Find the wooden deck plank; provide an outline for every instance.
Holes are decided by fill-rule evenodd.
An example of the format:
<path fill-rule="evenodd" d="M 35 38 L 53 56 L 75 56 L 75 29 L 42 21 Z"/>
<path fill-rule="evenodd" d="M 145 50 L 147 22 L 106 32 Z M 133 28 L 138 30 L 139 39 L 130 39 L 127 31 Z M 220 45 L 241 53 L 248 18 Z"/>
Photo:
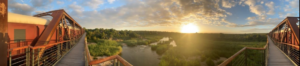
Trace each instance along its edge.
<path fill-rule="evenodd" d="M 273 42 L 271 38 L 270 40 L 270 38 L 268 35 L 269 49 L 269 54 L 268 52 L 269 56 L 268 61 L 268 66 L 294 66 L 294 65 L 281 51 Z"/>
<path fill-rule="evenodd" d="M 85 34 L 83 34 L 83 35 L 79 41 L 74 47 L 74 48 L 70 50 L 68 54 L 64 55 L 66 56 L 64 57 L 55 65 L 58 66 L 85 66 L 85 61 L 84 50 L 84 46 Z"/>

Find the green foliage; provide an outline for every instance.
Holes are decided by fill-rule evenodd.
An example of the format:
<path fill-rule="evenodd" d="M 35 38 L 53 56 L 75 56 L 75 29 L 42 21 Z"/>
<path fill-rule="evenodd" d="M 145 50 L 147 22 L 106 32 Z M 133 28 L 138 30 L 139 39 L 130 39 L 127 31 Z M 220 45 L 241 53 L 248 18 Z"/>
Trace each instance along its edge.
<path fill-rule="evenodd" d="M 127 44 L 125 45 L 132 46 L 136 46 L 137 44 L 137 40 L 133 39 L 129 40 L 124 40 L 123 42 Z"/>
<path fill-rule="evenodd" d="M 207 66 L 215 66 L 214 62 L 210 59 L 209 58 L 206 62 Z"/>
<path fill-rule="evenodd" d="M 161 55 L 171 47 L 169 44 L 158 44 L 156 48 L 155 49 L 157 54 Z"/>
<path fill-rule="evenodd" d="M 151 50 L 156 50 L 158 46 L 159 45 L 151 45 Z"/>
<path fill-rule="evenodd" d="M 88 41 L 93 41 L 93 42 L 98 40 L 99 39 L 111 39 L 109 40 L 118 39 L 127 39 L 140 38 L 140 35 L 134 32 L 126 30 L 122 30 L 118 31 L 114 29 L 104 29 L 102 28 L 98 29 L 100 28 L 96 28 L 94 29 L 85 29 L 86 33 L 87 33 L 86 36 Z"/>
<path fill-rule="evenodd" d="M 217 62 L 218 65 L 222 63 L 224 60 L 222 60 L 220 61 Z"/>
<path fill-rule="evenodd" d="M 118 53 L 122 52 L 122 48 L 120 44 L 119 44 L 115 41 L 110 40 L 106 40 L 100 39 L 102 40 L 97 41 L 97 44 L 93 44 L 88 46 L 89 48 L 90 54 L 93 56 L 110 56 L 120 54 Z"/>

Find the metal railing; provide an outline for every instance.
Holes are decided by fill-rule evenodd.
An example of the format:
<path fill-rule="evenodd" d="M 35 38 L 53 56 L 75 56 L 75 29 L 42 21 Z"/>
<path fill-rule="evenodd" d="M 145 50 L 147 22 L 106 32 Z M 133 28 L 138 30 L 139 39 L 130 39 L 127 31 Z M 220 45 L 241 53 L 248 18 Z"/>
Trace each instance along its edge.
<path fill-rule="evenodd" d="M 128 62 L 124 59 L 118 55 L 110 56 L 105 58 L 93 60 L 93 59 L 90 54 L 87 43 L 87 39 L 85 37 L 85 56 L 86 66 L 94 66 L 98 64 L 102 63 L 106 61 L 113 61 L 112 64 L 113 62 L 113 66 L 121 66 L 119 65 L 128 66 L 134 66 Z"/>
<path fill-rule="evenodd" d="M 294 45 L 292 44 L 286 43 L 275 41 L 273 41 L 276 46 L 287 56 L 288 56 L 288 58 L 292 60 L 292 62 L 298 65 L 300 64 L 299 57 L 300 59 L 299 54 L 300 54 L 299 51 L 299 46 Z"/>
<path fill-rule="evenodd" d="M 53 41 L 45 41 L 45 43 L 49 43 L 41 46 L 37 46 L 33 47 L 29 45 L 15 48 L 10 48 L 8 51 L 8 65 L 11 66 L 51 66 L 56 64 L 71 48 L 78 42 L 80 38 L 75 38 L 77 39 L 73 39 L 65 41 L 59 42 L 53 43 Z M 21 50 L 25 50 L 24 52 L 16 53 L 13 54 L 12 52 L 20 51 Z"/>
<path fill-rule="evenodd" d="M 257 48 L 245 47 L 243 48 L 233 55 L 220 64 L 219 66 L 267 66 L 267 64 L 268 60 L 267 62 L 269 48 L 268 47 L 268 41 L 265 46 L 262 48 Z"/>

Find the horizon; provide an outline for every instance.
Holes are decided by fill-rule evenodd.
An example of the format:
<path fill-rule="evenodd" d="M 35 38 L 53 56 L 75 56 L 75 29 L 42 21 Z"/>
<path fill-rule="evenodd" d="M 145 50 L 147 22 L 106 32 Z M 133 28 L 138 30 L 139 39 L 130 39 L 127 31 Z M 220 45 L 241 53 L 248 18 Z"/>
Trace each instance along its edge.
<path fill-rule="evenodd" d="M 126 0 L 67 0 L 63 1 L 57 0 L 15 0 L 8 0 L 8 11 L 14 13 L 26 15 L 34 15 L 40 13 L 59 9 L 63 9 L 69 14 L 80 24 L 84 27 L 89 29 L 100 28 L 112 28 L 118 30 L 126 30 L 140 31 L 138 30 L 155 31 L 177 32 L 186 33 L 191 33 L 195 32 L 200 33 L 233 33 L 237 34 L 250 33 L 267 33 L 271 31 L 273 27 L 274 27 L 287 17 L 299 17 L 299 4 L 299 0 L 237 0 L 220 0 L 222 1 L 214 0 L 207 1 L 201 0 L 187 0 L 183 1 L 177 0 L 168 1 L 162 0 L 140 0 L 138 1 Z M 187 25 L 191 24 L 197 27 L 191 27 L 183 29 L 183 26 Z M 182 30 L 188 30 L 187 32 L 182 32 Z M 189 30 L 191 28 L 194 30 Z M 209 7 L 214 6 L 216 7 Z"/>
<path fill-rule="evenodd" d="M 220 33 L 216 32 L 197 32 L 193 33 L 182 33 L 185 34 L 221 34 L 219 33 L 226 34 L 265 34 L 263 33 L 226 33 L 218 32 Z M 166 32 L 177 33 L 181 33 L 183 32 L 178 32 L 166 31 L 162 31 L 148 30 L 128 30 L 129 31 L 143 31 L 156 32 Z M 116 29 L 114 30 L 121 31 L 123 31 L 128 29 Z M 114 29 L 112 28 L 102 28 L 104 29 Z M 270 32 L 265 32 L 266 34 Z M 101 29 L 101 28 L 97 28 L 99 29 Z M 96 29 L 96 28 L 92 28 L 95 29 Z"/>

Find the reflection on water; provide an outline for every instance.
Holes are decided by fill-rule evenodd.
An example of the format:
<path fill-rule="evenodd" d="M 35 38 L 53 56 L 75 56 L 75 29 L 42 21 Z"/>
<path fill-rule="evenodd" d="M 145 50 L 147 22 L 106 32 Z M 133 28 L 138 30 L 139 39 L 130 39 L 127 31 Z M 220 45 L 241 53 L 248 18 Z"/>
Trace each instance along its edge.
<path fill-rule="evenodd" d="M 157 44 L 165 41 L 169 41 L 169 37 L 163 37 L 163 38 L 156 42 L 149 44 L 152 45 L 157 45 Z"/>
<path fill-rule="evenodd" d="M 174 47 L 176 47 L 177 46 L 174 40 L 171 42 L 170 41 L 170 45 Z"/>
<path fill-rule="evenodd" d="M 164 37 L 157 42 L 152 43 L 149 45 L 157 45 L 157 44 L 162 42 L 169 41 L 171 39 L 168 37 Z M 174 40 L 170 42 L 170 45 L 174 47 L 176 47 L 177 46 Z"/>
<path fill-rule="evenodd" d="M 129 47 L 125 45 L 123 45 L 123 50 L 121 55 L 124 59 L 130 63 L 135 66 L 158 66 L 158 65 L 160 61 L 159 58 L 161 57 L 154 51 L 152 51 L 150 46 L 144 45 L 140 45 L 133 47 Z"/>

